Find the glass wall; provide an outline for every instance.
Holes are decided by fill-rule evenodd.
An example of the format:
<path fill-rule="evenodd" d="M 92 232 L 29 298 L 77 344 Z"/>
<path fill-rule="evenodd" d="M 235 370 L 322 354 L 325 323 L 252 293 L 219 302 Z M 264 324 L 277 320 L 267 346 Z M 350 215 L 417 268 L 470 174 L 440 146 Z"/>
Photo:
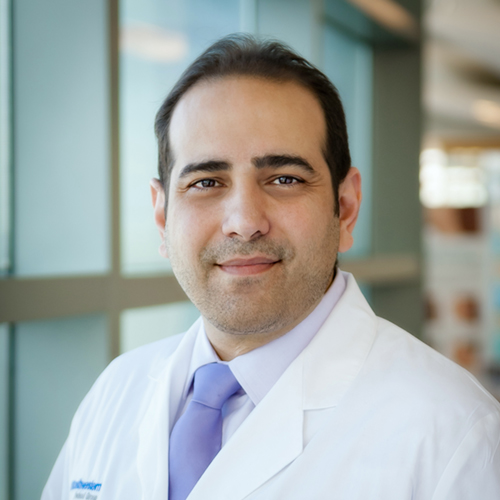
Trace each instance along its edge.
<path fill-rule="evenodd" d="M 0 145 L 1 143 L 0 152 L 0 276 L 5 275 L 9 269 L 10 263 L 10 240 L 9 236 L 10 228 L 10 145 L 11 138 L 10 133 L 10 103 L 11 99 L 10 74 L 10 5 L 7 0 L 0 0 Z"/>
<path fill-rule="evenodd" d="M 15 432 L 13 438 L 13 444 L 15 451 L 14 476 L 14 488 L 16 499 L 40 499 L 41 492 L 68 433 L 71 420 L 79 404 L 95 380 L 108 363 L 109 356 L 108 352 L 107 323 L 105 316 L 93 316 L 18 323 L 15 327 L 14 366 L 15 393 L 14 398 Z"/>
<path fill-rule="evenodd" d="M 193 304 L 189 301 L 176 302 L 165 305 L 132 309 L 123 311 L 121 315 L 120 341 L 121 352 L 125 352 L 136 348 L 151 342 L 157 341 L 169 336 L 187 331 L 199 316 L 199 312 Z"/>
<path fill-rule="evenodd" d="M 14 272 L 20 276 L 37 276 L 97 273 L 109 270 L 109 165 L 108 112 L 107 8 L 105 2 L 94 0 L 84 2 L 16 0 L 13 4 L 13 80 L 14 84 L 13 115 L 13 157 L 15 164 L 14 193 Z"/>
<path fill-rule="evenodd" d="M 0 278 L 8 273 L 10 266 L 10 217 L 11 213 L 10 200 L 10 84 L 10 3 L 6 0 L 0 0 Z M 10 408 L 9 387 L 10 383 L 9 370 L 10 366 L 9 357 L 9 326 L 5 323 L 0 323 L 0 500 L 8 500 L 9 490 L 9 414 Z"/>
<path fill-rule="evenodd" d="M 320 18 L 321 12 L 318 8 L 318 2 L 309 2 L 301 0 L 258 0 L 256 4 L 257 14 L 256 34 L 271 38 L 275 38 L 288 44 L 301 55 L 320 67 L 322 66 L 320 45 L 323 35 L 323 26 Z"/>
<path fill-rule="evenodd" d="M 326 74 L 337 87 L 343 103 L 346 115 L 351 150 L 352 162 L 361 172 L 363 192 L 363 201 L 358 221 L 354 230 L 354 243 L 346 257 L 365 257 L 370 254 L 371 246 L 371 163 L 372 152 L 371 143 L 372 121 L 372 50 L 369 44 L 360 40 L 350 37 L 326 24 L 324 32 L 324 70 Z"/>
<path fill-rule="evenodd" d="M 105 313 L 54 319 L 40 304 L 44 303 L 57 311 L 57 298 L 44 286 L 45 280 L 61 279 L 58 296 L 71 294 L 64 281 L 74 275 L 108 274 L 110 270 L 110 146 L 108 30 L 108 4 L 99 0 L 85 2 L 0 0 L 0 275 L 5 276 L 0 301 L 0 323 L 0 500 L 21 500 L 38 498 L 68 432 L 71 419 L 79 403 L 110 359 L 109 322 Z M 16 292 L 17 283 L 29 283 L 25 293 Z M 12 304 L 12 296 L 18 296 L 18 305 Z M 27 320 L 39 314 L 41 319 Z"/>
<path fill-rule="evenodd" d="M 9 484 L 8 469 L 9 441 L 8 437 L 9 429 L 9 336 L 8 325 L 4 324 L 0 324 L 0 500 L 8 500 L 8 482 Z"/>

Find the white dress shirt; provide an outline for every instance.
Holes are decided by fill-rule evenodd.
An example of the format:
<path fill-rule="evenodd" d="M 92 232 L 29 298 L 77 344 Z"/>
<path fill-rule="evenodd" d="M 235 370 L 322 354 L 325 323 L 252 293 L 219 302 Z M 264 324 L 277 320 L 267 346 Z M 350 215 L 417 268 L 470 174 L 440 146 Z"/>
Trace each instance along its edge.
<path fill-rule="evenodd" d="M 186 409 L 192 397 L 194 372 L 203 365 L 216 362 L 228 365 L 242 388 L 226 402 L 222 409 L 223 422 L 222 439 L 222 447 L 242 423 L 266 395 L 292 362 L 310 342 L 323 324 L 344 292 L 346 285 L 345 279 L 341 272 L 337 272 L 335 279 L 316 308 L 297 326 L 284 335 L 262 346 L 235 358 L 228 362 L 221 361 L 208 339 L 202 321 L 197 335 L 184 391 L 184 395 L 180 403 L 176 418 L 172 423 L 172 427 Z"/>

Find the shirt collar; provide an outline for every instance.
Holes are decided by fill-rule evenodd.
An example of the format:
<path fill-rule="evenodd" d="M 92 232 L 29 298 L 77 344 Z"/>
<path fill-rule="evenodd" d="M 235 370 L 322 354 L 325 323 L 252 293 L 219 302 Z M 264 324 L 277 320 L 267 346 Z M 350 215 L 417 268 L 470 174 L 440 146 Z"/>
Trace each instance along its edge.
<path fill-rule="evenodd" d="M 228 364 L 236 378 L 255 406 L 266 396 L 266 395 L 292 362 L 309 343 L 319 330 L 344 292 L 346 286 L 346 282 L 342 272 L 338 271 L 332 284 L 316 308 L 298 325 L 284 335 L 262 346 L 235 358 L 228 363 L 222 362 L 208 340 L 202 321 L 196 338 L 185 388 L 186 397 L 190 388 L 195 371 L 200 367 L 206 364 L 216 362 Z"/>

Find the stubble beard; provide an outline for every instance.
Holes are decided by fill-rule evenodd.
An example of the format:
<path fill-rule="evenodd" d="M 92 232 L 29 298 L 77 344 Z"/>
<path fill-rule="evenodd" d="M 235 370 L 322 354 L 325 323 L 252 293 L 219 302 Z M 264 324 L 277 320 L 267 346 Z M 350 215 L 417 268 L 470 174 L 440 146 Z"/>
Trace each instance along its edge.
<path fill-rule="evenodd" d="M 320 246 L 311 244 L 306 253 L 310 258 L 301 265 L 296 261 L 297 251 L 287 243 L 273 241 L 263 237 L 247 242 L 231 239 L 202 249 L 195 266 L 190 262 L 182 252 L 178 252 L 166 237 L 167 249 L 175 276 L 187 295 L 204 317 L 216 328 L 224 333 L 237 335 L 268 334 L 285 329 L 308 311 L 319 302 L 330 284 L 333 276 L 338 246 L 338 219 L 328 226 Z M 238 256 L 254 255 L 256 254 L 268 256 L 279 262 L 271 269 L 259 275 L 242 277 L 226 275 L 216 264 Z"/>

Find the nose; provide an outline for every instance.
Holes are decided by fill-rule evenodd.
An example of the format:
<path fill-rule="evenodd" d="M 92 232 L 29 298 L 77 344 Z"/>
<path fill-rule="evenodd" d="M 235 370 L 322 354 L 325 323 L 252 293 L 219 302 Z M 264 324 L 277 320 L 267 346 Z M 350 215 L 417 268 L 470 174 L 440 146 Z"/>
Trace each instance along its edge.
<path fill-rule="evenodd" d="M 222 226 L 222 231 L 225 236 L 233 238 L 237 238 L 243 241 L 249 241 L 255 239 L 268 233 L 270 229 L 270 223 L 267 212 L 265 195 L 258 186 L 254 186 L 247 182 L 239 186 L 234 186 L 231 192 L 225 201 L 225 214 Z"/>

